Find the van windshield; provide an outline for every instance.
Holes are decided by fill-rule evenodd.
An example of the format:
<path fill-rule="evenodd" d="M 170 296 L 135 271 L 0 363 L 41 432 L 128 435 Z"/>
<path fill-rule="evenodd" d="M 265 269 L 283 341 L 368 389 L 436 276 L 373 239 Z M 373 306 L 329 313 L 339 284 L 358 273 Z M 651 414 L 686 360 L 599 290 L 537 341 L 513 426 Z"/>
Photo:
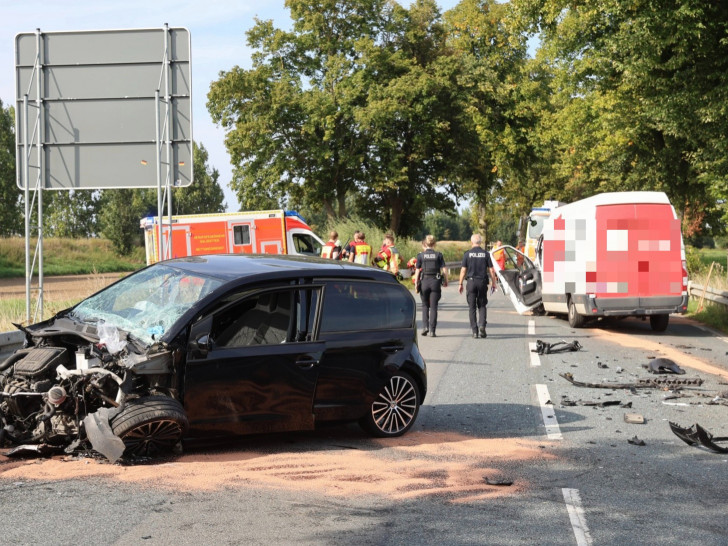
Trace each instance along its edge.
<path fill-rule="evenodd" d="M 541 234 L 543 230 L 545 221 L 547 217 L 543 216 L 531 216 L 530 221 L 528 227 L 528 238 L 536 240 Z"/>

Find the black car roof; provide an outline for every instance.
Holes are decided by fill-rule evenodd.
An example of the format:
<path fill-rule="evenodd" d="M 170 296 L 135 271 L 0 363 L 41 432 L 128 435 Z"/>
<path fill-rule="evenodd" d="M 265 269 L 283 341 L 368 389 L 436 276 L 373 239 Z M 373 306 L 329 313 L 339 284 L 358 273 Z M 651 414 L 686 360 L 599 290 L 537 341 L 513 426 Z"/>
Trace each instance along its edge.
<path fill-rule="evenodd" d="M 244 278 L 265 275 L 271 278 L 297 276 L 336 277 L 345 277 L 397 282 L 394 276 L 389 272 L 369 266 L 312 257 L 283 255 L 216 254 L 172 259 L 161 263 L 193 273 L 218 278 L 225 281 L 239 280 Z"/>

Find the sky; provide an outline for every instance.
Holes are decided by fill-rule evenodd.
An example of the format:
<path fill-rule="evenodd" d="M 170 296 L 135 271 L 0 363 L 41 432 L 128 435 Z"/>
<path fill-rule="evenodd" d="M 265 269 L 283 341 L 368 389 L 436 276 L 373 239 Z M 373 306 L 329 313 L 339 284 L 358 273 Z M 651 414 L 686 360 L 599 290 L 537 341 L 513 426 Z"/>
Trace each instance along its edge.
<path fill-rule="evenodd" d="M 209 0 L 205 2 L 191 2 L 163 0 L 94 0 L 0 0 L 0 98 L 5 106 L 15 104 L 15 36 L 20 33 L 68 31 L 163 28 L 165 23 L 174 28 L 187 28 L 190 34 L 192 59 L 191 63 L 192 85 L 193 139 L 205 146 L 209 153 L 208 166 L 218 169 L 228 211 L 238 211 L 237 200 L 228 186 L 232 176 L 232 169 L 224 143 L 224 131 L 213 123 L 206 108 L 207 95 L 211 82 L 218 79 L 220 71 L 226 71 L 237 65 L 244 68 L 251 68 L 251 50 L 247 47 L 245 32 L 254 25 L 254 19 L 272 19 L 276 27 L 289 29 L 291 21 L 284 0 Z M 455 6 L 459 0 L 439 0 L 438 4 L 443 11 Z M 401 5 L 409 5 L 408 0 L 400 0 Z"/>

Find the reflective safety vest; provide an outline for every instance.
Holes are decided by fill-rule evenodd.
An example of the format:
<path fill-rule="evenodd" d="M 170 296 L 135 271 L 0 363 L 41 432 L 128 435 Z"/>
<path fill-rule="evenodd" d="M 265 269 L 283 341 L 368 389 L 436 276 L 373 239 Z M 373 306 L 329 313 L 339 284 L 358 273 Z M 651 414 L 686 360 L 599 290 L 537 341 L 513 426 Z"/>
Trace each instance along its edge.
<path fill-rule="evenodd" d="M 338 260 L 341 256 L 341 248 L 333 242 L 329 241 L 322 247 L 321 256 L 322 258 Z"/>
<path fill-rule="evenodd" d="M 364 241 L 360 241 L 352 243 L 352 250 L 354 254 L 354 263 L 366 265 L 370 265 L 370 261 L 372 250 L 370 245 Z"/>
<path fill-rule="evenodd" d="M 389 246 L 384 246 L 377 255 L 374 261 L 375 265 L 385 270 L 395 273 L 397 273 L 399 269 L 399 264 L 401 261 L 398 251 L 394 245 Z"/>

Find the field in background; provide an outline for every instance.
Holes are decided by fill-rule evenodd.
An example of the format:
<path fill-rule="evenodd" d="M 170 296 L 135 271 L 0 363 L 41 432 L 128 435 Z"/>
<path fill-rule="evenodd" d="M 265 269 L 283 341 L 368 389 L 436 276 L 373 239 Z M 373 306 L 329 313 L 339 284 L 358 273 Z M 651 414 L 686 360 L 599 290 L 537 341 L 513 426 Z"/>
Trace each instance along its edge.
<path fill-rule="evenodd" d="M 45 238 L 44 243 L 44 275 L 77 275 L 114 272 L 130 272 L 145 266 L 144 249 L 139 248 L 129 256 L 121 257 L 114 252 L 110 242 L 104 239 Z M 25 277 L 25 239 L 21 237 L 0 238 L 0 278 Z M 31 243 L 31 260 L 36 246 L 36 242 L 34 239 Z"/>

